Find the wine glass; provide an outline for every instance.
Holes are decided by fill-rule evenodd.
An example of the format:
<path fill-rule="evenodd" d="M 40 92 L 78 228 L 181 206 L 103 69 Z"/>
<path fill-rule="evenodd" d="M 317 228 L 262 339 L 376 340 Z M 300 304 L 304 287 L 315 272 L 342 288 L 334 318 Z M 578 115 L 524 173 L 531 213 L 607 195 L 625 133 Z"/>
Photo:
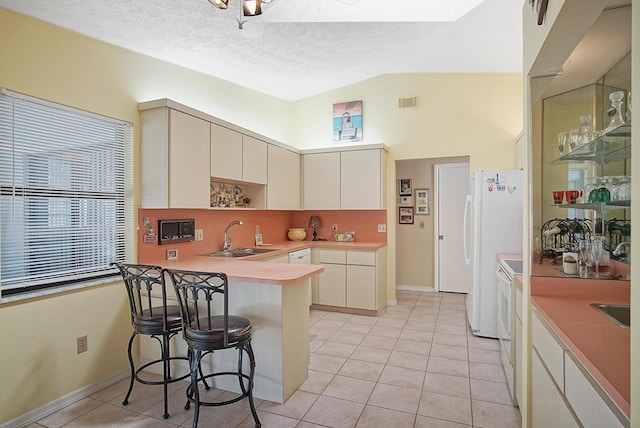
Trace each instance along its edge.
<path fill-rule="evenodd" d="M 599 271 L 599 266 L 603 249 L 603 243 L 601 237 L 592 237 L 593 240 L 590 246 L 590 251 L 593 265 L 595 266 L 594 276 L 597 278 L 600 276 Z"/>
<path fill-rule="evenodd" d="M 578 145 L 581 139 L 581 133 L 580 129 L 576 128 L 577 129 L 572 129 L 569 134 L 569 142 L 570 150 L 573 151 Z"/>
<path fill-rule="evenodd" d="M 565 147 L 567 147 L 567 142 L 568 136 L 567 132 L 561 132 L 557 134 L 558 142 L 558 147 L 560 155 L 561 157 L 564 153 Z"/>
<path fill-rule="evenodd" d="M 591 265 L 591 261 L 589 256 L 590 252 L 590 246 L 589 241 L 585 239 L 581 239 L 578 243 L 578 273 L 581 278 L 588 278 L 589 274 L 589 266 Z"/>

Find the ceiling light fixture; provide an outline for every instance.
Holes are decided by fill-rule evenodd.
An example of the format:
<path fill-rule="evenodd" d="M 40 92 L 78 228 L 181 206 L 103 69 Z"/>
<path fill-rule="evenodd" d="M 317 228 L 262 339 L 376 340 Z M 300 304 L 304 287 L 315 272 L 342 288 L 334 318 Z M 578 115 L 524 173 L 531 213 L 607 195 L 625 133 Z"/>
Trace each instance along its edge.
<path fill-rule="evenodd" d="M 243 24 L 247 21 L 242 19 L 244 17 L 262 15 L 261 3 L 269 3 L 273 0 L 239 0 L 240 2 L 239 18 L 236 19 L 238 23 L 238 28 L 243 30 Z M 227 9 L 229 0 L 208 0 L 212 5 L 220 9 Z"/>

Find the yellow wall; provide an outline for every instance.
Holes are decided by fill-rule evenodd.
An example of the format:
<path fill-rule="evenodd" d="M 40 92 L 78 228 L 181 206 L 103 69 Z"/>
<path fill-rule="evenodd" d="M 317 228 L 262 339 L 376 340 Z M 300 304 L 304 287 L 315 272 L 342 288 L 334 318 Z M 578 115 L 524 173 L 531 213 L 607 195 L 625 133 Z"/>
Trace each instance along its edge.
<path fill-rule="evenodd" d="M 396 177 L 395 163 L 399 160 L 470 156 L 470 172 L 479 169 L 515 169 L 515 141 L 522 128 L 522 76 L 518 74 L 395 74 L 381 76 L 296 102 L 293 114 L 294 139 L 300 148 L 313 148 L 333 145 L 331 124 L 333 103 L 355 100 L 363 100 L 363 139 L 366 144 L 383 143 L 389 147 L 387 162 L 388 255 L 390 254 L 387 271 L 388 299 L 395 300 L 396 266 L 396 245 L 402 245 L 396 234 Z M 398 109 L 398 98 L 418 96 L 419 102 L 418 108 Z"/>
<path fill-rule="evenodd" d="M 136 168 L 139 163 L 139 118 L 137 102 L 166 97 L 287 143 L 289 128 L 286 124 L 292 107 L 290 103 L 214 78 L 87 38 L 33 19 L 23 17 L 0 8 L 0 86 L 16 91 L 135 123 Z M 127 369 L 126 348 L 131 331 L 125 297 L 121 282 L 10 304 L 0 304 L 0 325 L 2 329 L 0 408 L 0 424 L 85 386 L 94 384 Z M 76 337 L 88 334 L 89 352 L 76 355 Z"/>
<path fill-rule="evenodd" d="M 139 117 L 136 103 L 166 97 L 269 137 L 300 148 L 331 146 L 331 110 L 334 102 L 360 99 L 364 101 L 364 143 L 382 142 L 390 147 L 387 176 L 388 189 L 395 189 L 395 160 L 470 155 L 471 168 L 514 168 L 514 142 L 522 126 L 522 103 L 521 76 L 517 74 L 415 74 L 385 75 L 318 96 L 292 103 L 275 98 L 211 77 L 96 41 L 0 8 L 0 86 L 53 101 L 132 122 L 135 127 L 135 166 L 139 165 Z M 0 357 L 3 378 L 0 393 L 0 424 L 85 386 L 94 384 L 127 369 L 126 344 L 131 331 L 121 282 L 0 306 L 3 347 Z M 395 191 L 388 191 L 389 250 L 388 299 L 395 299 Z M 419 96 L 420 108 L 397 110 L 397 97 Z M 84 334 L 89 336 L 89 352 L 78 355 L 74 352 L 76 337 Z M 140 183 L 138 167 L 135 182 Z"/>

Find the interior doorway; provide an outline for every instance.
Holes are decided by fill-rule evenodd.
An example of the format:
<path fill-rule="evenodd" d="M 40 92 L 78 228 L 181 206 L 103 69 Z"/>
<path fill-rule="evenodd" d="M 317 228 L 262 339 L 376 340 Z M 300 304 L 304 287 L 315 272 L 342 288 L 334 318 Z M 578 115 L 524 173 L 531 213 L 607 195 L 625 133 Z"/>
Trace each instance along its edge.
<path fill-rule="evenodd" d="M 465 200 L 470 191 L 470 179 L 469 162 L 462 163 L 434 164 L 434 291 L 446 292 L 469 293 L 472 277 L 471 266 L 466 265 L 464 253 L 464 222 Z"/>
<path fill-rule="evenodd" d="M 434 166 L 438 164 L 446 164 L 469 163 L 469 156 L 395 160 L 396 196 L 396 214 L 401 208 L 410 207 L 414 213 L 409 222 L 402 221 L 398 218 L 395 225 L 396 235 L 396 289 L 426 292 L 432 292 L 436 291 L 434 287 L 435 257 L 434 253 L 435 243 L 434 237 L 435 231 L 435 195 Z M 400 185 L 402 181 L 411 183 L 411 196 L 400 197 Z M 425 191 L 429 195 L 426 210 L 416 197 L 416 191 Z"/>

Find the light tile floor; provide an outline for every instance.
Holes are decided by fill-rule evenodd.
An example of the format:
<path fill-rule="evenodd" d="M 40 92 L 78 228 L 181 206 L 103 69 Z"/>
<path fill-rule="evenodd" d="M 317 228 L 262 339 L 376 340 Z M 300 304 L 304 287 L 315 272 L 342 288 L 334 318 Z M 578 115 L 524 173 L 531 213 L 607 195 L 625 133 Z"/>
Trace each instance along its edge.
<path fill-rule="evenodd" d="M 311 356 L 308 379 L 284 405 L 256 399 L 260 419 L 264 428 L 355 427 L 359 428 L 414 427 L 520 427 L 520 412 L 512 405 L 500 360 L 498 340 L 473 337 L 466 321 L 464 295 L 398 291 L 398 306 L 389 307 L 379 318 L 313 310 L 310 314 Z M 136 384 L 128 406 L 120 405 L 129 383 L 128 378 L 42 419 L 29 427 L 191 427 L 193 410 L 184 410 L 185 383 L 176 383 L 171 387 L 169 420 L 162 420 L 162 388 Z M 199 427 L 253 427 L 253 422 L 246 399 L 235 404 L 217 408 L 201 408 Z M 217 396 L 230 393 L 212 389 L 206 395 Z"/>

